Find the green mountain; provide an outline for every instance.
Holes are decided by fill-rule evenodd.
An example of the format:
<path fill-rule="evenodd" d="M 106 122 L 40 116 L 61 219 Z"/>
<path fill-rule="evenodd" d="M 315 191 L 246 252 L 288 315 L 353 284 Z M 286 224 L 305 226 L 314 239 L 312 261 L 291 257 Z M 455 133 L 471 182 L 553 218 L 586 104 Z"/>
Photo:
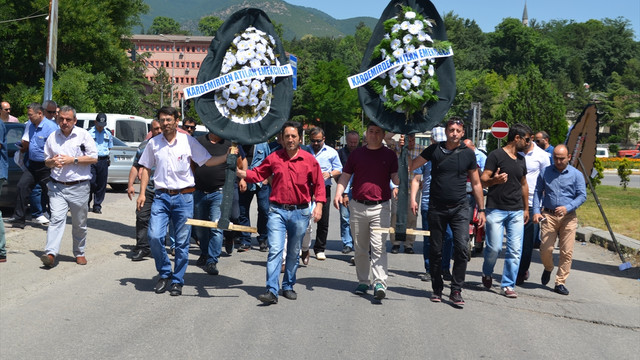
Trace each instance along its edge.
<path fill-rule="evenodd" d="M 337 36 L 354 35 L 356 26 L 362 21 L 372 30 L 379 19 L 368 17 L 360 17 L 338 20 L 325 13 L 313 8 L 293 5 L 281 0 L 153 0 L 144 0 L 151 10 L 141 17 L 143 28 L 136 31 L 143 32 L 150 27 L 155 17 L 162 16 L 170 17 L 182 24 L 183 28 L 190 30 L 193 34 L 198 34 L 197 26 L 199 19 L 205 16 L 214 15 L 224 20 L 239 9 L 251 7 L 262 9 L 270 18 L 272 22 L 283 24 L 285 39 L 301 38 L 305 35 L 310 34 L 316 36 Z"/>

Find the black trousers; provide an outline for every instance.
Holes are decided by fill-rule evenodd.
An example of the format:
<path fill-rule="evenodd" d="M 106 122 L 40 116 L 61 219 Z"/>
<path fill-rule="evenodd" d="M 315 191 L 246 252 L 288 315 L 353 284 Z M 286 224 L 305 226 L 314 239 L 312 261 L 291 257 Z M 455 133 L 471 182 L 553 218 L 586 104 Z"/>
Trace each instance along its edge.
<path fill-rule="evenodd" d="M 44 162 L 29 161 L 27 168 L 29 169 L 23 173 L 17 184 L 17 195 L 16 204 L 14 212 L 14 216 L 17 222 L 24 222 L 30 195 L 35 186 L 36 182 L 40 184 L 42 189 L 42 203 L 47 205 L 46 207 L 43 207 L 43 212 L 47 211 L 49 201 L 48 200 L 48 193 L 47 184 L 50 180 L 50 169 L 46 167 Z"/>
<path fill-rule="evenodd" d="M 450 208 L 444 207 L 429 206 L 428 219 L 430 234 L 430 272 L 432 279 L 432 289 L 435 294 L 442 295 L 443 286 L 442 271 L 442 246 L 445 232 L 448 223 L 452 231 L 454 248 L 453 255 L 454 264 L 452 271 L 451 291 L 457 290 L 461 291 L 465 278 L 466 269 L 469 258 L 468 248 L 469 234 L 469 206 L 466 202 Z"/>
<path fill-rule="evenodd" d="M 322 214 L 321 219 L 317 222 L 316 237 L 315 243 L 313 248 L 315 253 L 324 252 L 326 248 L 327 239 L 328 233 L 329 217 L 329 213 L 331 205 L 330 195 L 331 193 L 331 186 L 325 186 L 327 196 L 327 200 L 323 205 L 322 210 Z"/>
<path fill-rule="evenodd" d="M 89 204 L 93 203 L 93 208 L 101 210 L 101 205 L 105 197 L 108 176 L 109 158 L 104 156 L 103 158 L 99 158 L 97 163 L 91 165 L 91 174 L 92 176 L 90 184 L 91 184 L 91 191 L 89 199 Z"/>
<path fill-rule="evenodd" d="M 154 199 L 155 193 L 152 188 L 147 187 L 145 194 L 145 201 L 141 209 L 136 211 L 136 243 L 135 250 L 149 250 L 150 248 L 148 237 L 148 229 L 151 213 L 151 207 Z"/>

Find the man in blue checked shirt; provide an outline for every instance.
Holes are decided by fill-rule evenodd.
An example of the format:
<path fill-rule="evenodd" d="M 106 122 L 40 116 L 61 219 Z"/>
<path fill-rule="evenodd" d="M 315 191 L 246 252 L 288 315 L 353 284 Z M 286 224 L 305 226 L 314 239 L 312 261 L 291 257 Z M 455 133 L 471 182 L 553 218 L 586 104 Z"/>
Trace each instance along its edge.
<path fill-rule="evenodd" d="M 575 210 L 586 201 L 586 184 L 584 176 L 580 171 L 568 164 L 571 158 L 565 145 L 561 144 L 556 146 L 553 152 L 553 165 L 546 168 L 540 175 L 537 182 L 533 200 L 534 223 L 540 223 L 541 239 L 540 254 L 544 269 L 540 282 L 545 285 L 549 282 L 551 273 L 554 267 L 553 256 L 553 249 L 557 238 L 560 251 L 558 269 L 556 275 L 554 291 L 562 295 L 570 294 L 565 286 L 565 282 L 569 274 L 571 266 L 573 249 L 578 221 Z"/>
<path fill-rule="evenodd" d="M 110 131 L 105 128 L 108 117 L 103 113 L 99 113 L 96 118 L 95 126 L 90 129 L 89 133 L 94 140 L 98 151 L 98 162 L 91 165 L 91 191 L 89 199 L 89 206 L 93 200 L 93 204 L 92 213 L 101 214 L 101 205 L 105 197 L 108 174 L 108 168 L 110 164 L 109 152 L 113 145 L 113 137 Z"/>

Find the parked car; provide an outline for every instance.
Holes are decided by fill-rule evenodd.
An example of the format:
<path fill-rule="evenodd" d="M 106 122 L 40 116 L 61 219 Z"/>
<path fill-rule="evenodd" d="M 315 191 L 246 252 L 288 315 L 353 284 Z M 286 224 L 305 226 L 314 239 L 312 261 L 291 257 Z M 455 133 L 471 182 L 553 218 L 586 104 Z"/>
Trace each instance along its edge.
<path fill-rule="evenodd" d="M 608 148 L 597 147 L 596 150 L 596 157 L 599 158 L 606 158 L 610 157 Z"/>
<path fill-rule="evenodd" d="M 129 173 L 133 163 L 133 160 L 137 151 L 137 147 L 129 146 L 118 138 L 114 137 L 113 141 L 115 146 L 110 151 L 110 165 L 108 171 L 108 178 L 107 182 L 112 189 L 119 192 L 126 191 L 128 182 Z"/>
<path fill-rule="evenodd" d="M 113 136 L 121 140 L 129 146 L 133 146 L 137 147 L 145 138 L 147 134 L 147 123 L 145 119 L 139 116 L 119 114 L 113 114 L 107 113 L 107 124 L 106 128 L 110 130 Z M 88 130 L 94 126 L 97 113 L 77 113 L 77 121 L 76 125 L 85 129 Z"/>
<path fill-rule="evenodd" d="M 2 188 L 0 195 L 0 208 L 8 209 L 12 209 L 15 207 L 15 203 L 17 196 L 17 184 L 22 174 L 22 171 L 18 165 L 16 165 L 13 159 L 15 152 L 19 150 L 16 144 L 20 142 L 24 132 L 25 124 L 23 123 L 5 123 L 7 138 L 8 162 L 9 167 L 8 172 L 8 178 Z"/>
<path fill-rule="evenodd" d="M 640 142 L 638 142 L 635 147 L 634 149 L 627 149 L 621 150 L 618 152 L 618 156 L 621 157 L 633 157 L 637 154 L 640 153 Z"/>

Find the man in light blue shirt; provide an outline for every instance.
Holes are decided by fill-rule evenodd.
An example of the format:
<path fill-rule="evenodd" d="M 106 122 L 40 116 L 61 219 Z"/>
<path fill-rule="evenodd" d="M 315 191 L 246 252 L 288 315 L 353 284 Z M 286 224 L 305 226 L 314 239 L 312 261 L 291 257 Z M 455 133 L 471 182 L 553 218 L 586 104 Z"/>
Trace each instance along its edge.
<path fill-rule="evenodd" d="M 325 186 L 326 194 L 331 194 L 331 179 L 338 176 L 342 173 L 342 164 L 336 150 L 330 147 L 325 144 L 325 134 L 323 129 L 319 127 L 315 127 L 311 131 L 309 136 L 311 145 L 310 149 L 311 154 L 314 155 L 320 165 L 323 177 L 325 181 Z M 326 259 L 325 253 L 326 243 L 328 232 L 330 203 L 331 202 L 327 201 L 323 204 L 322 217 L 317 223 L 316 240 L 314 244 L 314 252 L 317 259 L 322 261 Z M 305 249 L 305 244 L 303 244 L 303 260 L 308 253 L 308 249 L 306 254 L 304 253 Z"/>
<path fill-rule="evenodd" d="M 3 121 L 0 120 L 0 193 L 1 193 L 3 185 L 6 181 L 8 177 L 8 159 L 6 139 L 6 127 Z M 6 251 L 5 246 L 6 242 L 4 225 L 3 221 L 0 221 L 0 262 L 6 262 Z M 2 218 L 2 213 L 0 210 L 0 218 Z"/>
<path fill-rule="evenodd" d="M 94 139 L 98 152 L 98 162 L 91 165 L 91 191 L 89 199 L 89 207 L 93 198 L 93 204 L 92 213 L 101 214 L 101 205 L 105 197 L 108 174 L 108 168 L 110 164 L 109 152 L 113 145 L 113 137 L 110 131 L 105 128 L 108 117 L 103 113 L 99 113 L 96 118 L 95 126 L 89 130 L 90 136 Z"/>
<path fill-rule="evenodd" d="M 28 107 L 28 117 L 30 121 L 30 125 L 25 128 L 25 133 L 22 139 L 21 148 L 20 152 L 28 152 L 28 161 L 26 165 L 28 170 L 23 173 L 17 185 L 17 192 L 16 205 L 14 213 L 13 227 L 23 229 L 25 225 L 25 213 L 30 195 L 36 183 L 40 183 L 42 190 L 43 201 L 48 205 L 47 185 L 50 179 L 50 170 L 45 164 L 44 146 L 49 135 L 57 130 L 57 124 L 51 121 L 44 121 L 43 106 L 38 103 L 31 103 Z"/>
<path fill-rule="evenodd" d="M 546 168 L 540 175 L 537 182 L 533 200 L 534 223 L 539 223 L 541 230 L 541 239 L 540 254 L 544 269 L 540 282 L 545 285 L 549 282 L 551 273 L 554 267 L 553 256 L 553 249 L 557 238 L 560 251 L 558 269 L 556 275 L 554 291 L 565 296 L 570 293 L 565 286 L 565 282 L 570 272 L 574 242 L 578 222 L 575 210 L 586 201 L 586 183 L 583 174 L 575 168 L 569 165 L 571 157 L 565 145 L 561 144 L 555 147 L 553 154 L 554 158 L 553 165 Z"/>

